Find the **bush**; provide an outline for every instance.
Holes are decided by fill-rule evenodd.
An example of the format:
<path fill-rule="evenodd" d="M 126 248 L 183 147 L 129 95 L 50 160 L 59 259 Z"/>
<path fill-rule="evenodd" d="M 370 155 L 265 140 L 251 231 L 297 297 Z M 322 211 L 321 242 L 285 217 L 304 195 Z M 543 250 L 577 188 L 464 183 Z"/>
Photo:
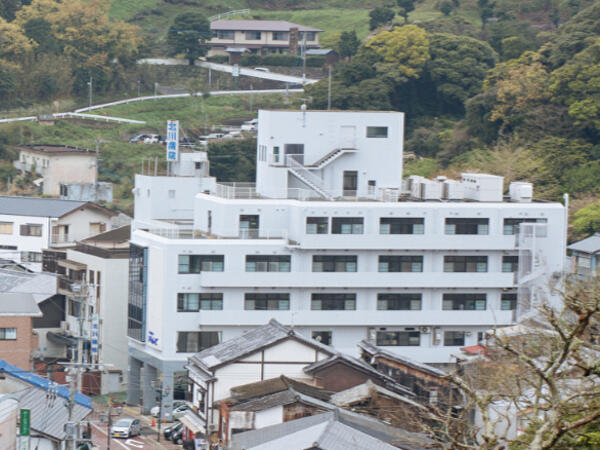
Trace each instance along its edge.
<path fill-rule="evenodd" d="M 248 55 L 242 56 L 241 61 L 241 65 L 244 66 L 253 66 L 260 65 L 262 60 L 260 56 L 259 55 L 251 54 L 252 55 Z"/>
<path fill-rule="evenodd" d="M 206 58 L 207 61 L 217 63 L 222 63 L 224 64 L 229 62 L 229 56 L 225 55 L 214 55 Z"/>
<path fill-rule="evenodd" d="M 323 67 L 325 63 L 325 58 L 320 56 L 309 56 L 311 57 L 307 57 L 306 62 L 307 67 Z"/>
<path fill-rule="evenodd" d="M 274 66 L 278 66 L 293 67 L 302 65 L 302 58 L 294 55 L 288 54 L 274 54 L 263 57 L 262 62 L 263 65 Z"/>

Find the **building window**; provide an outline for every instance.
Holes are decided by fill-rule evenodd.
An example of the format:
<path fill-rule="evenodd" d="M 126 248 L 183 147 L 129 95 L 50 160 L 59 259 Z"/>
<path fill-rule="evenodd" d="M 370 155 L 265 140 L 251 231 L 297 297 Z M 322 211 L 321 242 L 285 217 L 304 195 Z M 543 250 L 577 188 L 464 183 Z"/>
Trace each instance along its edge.
<path fill-rule="evenodd" d="M 17 338 L 17 328 L 0 328 L 0 340 L 16 340 Z"/>
<path fill-rule="evenodd" d="M 379 272 L 423 272 L 423 256 L 401 255 L 380 255 L 378 268 Z"/>
<path fill-rule="evenodd" d="M 444 256 L 444 272 L 487 272 L 487 266 L 488 256 Z"/>
<path fill-rule="evenodd" d="M 245 268 L 246 272 L 290 272 L 291 268 L 291 255 L 246 255 L 246 259 Z"/>
<path fill-rule="evenodd" d="M 79 317 L 80 315 L 81 309 L 81 305 L 78 301 L 71 299 L 69 299 L 68 304 L 68 314 L 75 317 Z"/>
<path fill-rule="evenodd" d="M 306 217 L 306 234 L 328 234 L 328 217 Z"/>
<path fill-rule="evenodd" d="M 323 344 L 327 345 L 331 345 L 332 341 L 332 332 L 330 331 L 313 331 L 312 334 L 312 339 L 313 339 Z"/>
<path fill-rule="evenodd" d="M 502 259 L 502 272 L 517 272 L 518 270 L 518 256 L 514 255 L 510 256 L 503 256 Z"/>
<path fill-rule="evenodd" d="M 278 146 L 274 146 L 273 149 L 273 162 L 275 163 L 279 163 L 280 161 L 280 147 Z"/>
<path fill-rule="evenodd" d="M 369 126 L 366 130 L 366 137 L 369 138 L 387 138 L 388 136 L 388 127 Z"/>
<path fill-rule="evenodd" d="M 465 331 L 444 331 L 444 346 L 465 346 Z"/>
<path fill-rule="evenodd" d="M 275 40 L 281 41 L 285 41 L 289 40 L 289 32 L 272 32 L 272 39 Z"/>
<path fill-rule="evenodd" d="M 178 268 L 179 273 L 189 273 L 212 272 L 224 272 L 224 255 L 179 255 Z"/>
<path fill-rule="evenodd" d="M 504 224 L 503 231 L 504 235 L 514 235 L 518 233 L 519 228 L 519 224 L 524 223 L 540 223 L 544 224 L 547 223 L 547 219 L 543 218 L 504 218 Z M 545 237 L 545 230 L 538 229 L 536 233 L 537 237 Z M 543 234 L 543 236 L 539 234 Z"/>
<path fill-rule="evenodd" d="M 245 299 L 244 310 L 290 310 L 290 297 L 289 293 L 245 293 Z"/>
<path fill-rule="evenodd" d="M 262 37 L 262 33 L 259 31 L 246 31 L 245 34 L 245 39 L 248 40 L 260 40 Z"/>
<path fill-rule="evenodd" d="M 420 293 L 379 293 L 377 300 L 377 310 L 421 310 L 422 296 Z"/>
<path fill-rule="evenodd" d="M 5 234 L 12 235 L 13 233 L 13 223 L 11 222 L 0 222 L 0 234 Z"/>
<path fill-rule="evenodd" d="M 517 294 L 515 293 L 502 293 L 501 296 L 501 310 L 516 310 L 517 308 Z"/>
<path fill-rule="evenodd" d="M 357 255 L 313 255 L 312 272 L 357 272 Z"/>
<path fill-rule="evenodd" d="M 234 31 L 224 30 L 220 31 L 217 31 L 216 36 L 218 39 L 222 39 L 233 40 L 234 38 Z"/>
<path fill-rule="evenodd" d="M 356 294 L 328 293 L 313 293 L 311 297 L 311 310 L 356 310 Z"/>
<path fill-rule="evenodd" d="M 25 224 L 20 226 L 20 235 L 23 236 L 42 236 L 42 225 L 40 224 Z"/>
<path fill-rule="evenodd" d="M 316 33 L 314 32 L 300 32 L 299 35 L 299 40 L 303 41 L 304 39 L 305 37 L 306 39 L 306 41 L 314 41 L 316 38 Z"/>
<path fill-rule="evenodd" d="M 128 336 L 142 342 L 145 341 L 145 335 L 146 331 L 145 326 L 146 313 L 148 257 L 147 259 L 148 249 L 132 244 L 130 245 L 129 264 L 128 303 Z"/>
<path fill-rule="evenodd" d="M 486 310 L 486 294 L 443 294 L 443 310 Z"/>
<path fill-rule="evenodd" d="M 223 293 L 211 293 L 179 293 L 177 300 L 177 312 L 196 312 L 202 310 L 223 310 Z"/>
<path fill-rule="evenodd" d="M 332 234 L 363 234 L 363 223 L 364 219 L 361 217 L 336 217 L 332 219 Z"/>
<path fill-rule="evenodd" d="M 259 225 L 260 215 L 239 215 L 239 237 L 243 239 L 255 239 L 259 237 Z"/>
<path fill-rule="evenodd" d="M 21 261 L 24 262 L 41 263 L 42 261 L 42 253 L 40 252 L 36 252 L 24 251 L 22 252 L 21 253 Z"/>
<path fill-rule="evenodd" d="M 17 246 L 11 245 L 0 245 L 0 249 L 3 250 L 17 250 L 18 248 Z"/>
<path fill-rule="evenodd" d="M 424 218 L 380 218 L 380 234 L 424 234 Z"/>
<path fill-rule="evenodd" d="M 445 234 L 454 235 L 485 235 L 489 234 L 489 219 L 485 218 L 445 218 Z"/>
<path fill-rule="evenodd" d="M 376 337 L 376 345 L 381 346 L 420 346 L 420 331 L 378 331 Z"/>
<path fill-rule="evenodd" d="M 199 352 L 207 348 L 211 347 L 220 343 L 221 339 L 221 331 L 204 331 L 200 332 L 177 332 L 177 353 L 184 353 Z"/>

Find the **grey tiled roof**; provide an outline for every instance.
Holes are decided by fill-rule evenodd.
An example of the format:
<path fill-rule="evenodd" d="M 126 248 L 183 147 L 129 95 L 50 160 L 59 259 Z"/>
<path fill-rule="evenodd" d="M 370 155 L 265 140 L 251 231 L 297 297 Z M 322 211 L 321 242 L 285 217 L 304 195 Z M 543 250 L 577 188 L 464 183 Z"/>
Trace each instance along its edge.
<path fill-rule="evenodd" d="M 306 344 L 319 349 L 328 354 L 334 354 L 335 350 L 312 339 L 308 339 L 295 332 L 292 328 L 282 325 L 274 319 L 271 319 L 268 324 L 253 329 L 239 336 L 206 349 L 190 357 L 190 362 L 195 364 L 205 370 L 210 370 L 227 363 L 232 362 L 254 352 L 280 341 L 290 338 L 300 341 Z"/>
<path fill-rule="evenodd" d="M 572 244 L 567 247 L 569 250 L 573 250 L 586 253 L 593 254 L 600 252 L 600 233 L 595 233 L 595 234 L 587 238 Z"/>
<path fill-rule="evenodd" d="M 48 217 L 58 218 L 86 204 L 84 201 L 77 201 L 46 198 L 24 197 L 4 196 L 0 196 L 0 214 L 23 216 Z"/>
<path fill-rule="evenodd" d="M 447 374 L 443 371 L 437 368 L 427 364 L 416 361 L 407 357 L 396 354 L 382 349 L 374 345 L 367 341 L 363 340 L 358 345 L 359 348 L 374 356 L 379 356 L 406 365 L 438 377 L 445 377 Z"/>
<path fill-rule="evenodd" d="M 325 450 L 367 449 L 372 450 L 390 450 L 398 448 L 415 450 L 424 448 L 428 442 L 426 438 L 420 434 L 412 433 L 384 424 L 375 419 L 339 409 L 332 411 L 234 435 L 232 438 L 231 449 L 236 450 L 259 448 L 263 450 L 279 450 L 283 447 L 287 450 L 300 450 L 315 447 Z"/>
<path fill-rule="evenodd" d="M 282 391 L 257 398 L 235 405 L 230 408 L 231 411 L 261 411 L 275 406 L 286 405 L 299 402 L 322 408 L 324 410 L 331 410 L 335 408 L 335 406 L 326 402 L 298 392 L 291 388 Z"/>
<path fill-rule="evenodd" d="M 69 413 L 66 400 L 58 396 L 48 399 L 46 390 L 35 387 L 31 387 L 10 395 L 19 400 L 20 408 L 31 410 L 31 429 L 37 432 L 58 440 L 65 440 L 64 424 L 68 421 Z M 93 410 L 76 402 L 73 411 L 73 420 L 77 422 L 85 419 Z"/>
<path fill-rule="evenodd" d="M 5 315 L 26 315 L 39 317 L 43 316 L 32 294 L 28 293 L 16 293 L 0 292 L 0 316 Z"/>
<path fill-rule="evenodd" d="M 280 31 L 284 32 L 288 31 L 292 28 L 298 28 L 299 31 L 305 31 L 310 32 L 312 31 L 319 32 L 323 30 L 315 28 L 284 21 L 268 20 L 217 20 L 210 23 L 211 30 L 224 30 L 247 31 Z"/>
<path fill-rule="evenodd" d="M 23 293 L 27 293 L 32 294 L 36 302 L 39 303 L 57 293 L 57 288 L 56 275 L 44 272 L 40 273 L 31 273 L 12 270 L 0 269 L 0 292 Z"/>
<path fill-rule="evenodd" d="M 281 375 L 278 377 L 269 379 L 246 384 L 230 388 L 231 396 L 229 400 L 235 402 L 240 402 L 287 390 L 291 388 L 298 392 L 323 400 L 329 400 L 331 392 L 310 384 Z"/>

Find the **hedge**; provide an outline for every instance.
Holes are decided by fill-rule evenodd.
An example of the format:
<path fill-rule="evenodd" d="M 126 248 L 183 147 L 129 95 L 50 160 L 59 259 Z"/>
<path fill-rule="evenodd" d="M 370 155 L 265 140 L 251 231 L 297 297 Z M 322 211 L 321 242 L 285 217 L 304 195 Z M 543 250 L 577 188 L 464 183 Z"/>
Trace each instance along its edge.
<path fill-rule="evenodd" d="M 294 55 L 284 54 L 275 54 L 262 57 L 255 54 L 241 56 L 241 66 L 272 66 L 295 67 L 302 67 L 303 63 L 302 58 Z M 310 56 L 306 58 L 306 65 L 309 67 L 322 67 L 325 62 L 325 58 L 318 56 Z"/>

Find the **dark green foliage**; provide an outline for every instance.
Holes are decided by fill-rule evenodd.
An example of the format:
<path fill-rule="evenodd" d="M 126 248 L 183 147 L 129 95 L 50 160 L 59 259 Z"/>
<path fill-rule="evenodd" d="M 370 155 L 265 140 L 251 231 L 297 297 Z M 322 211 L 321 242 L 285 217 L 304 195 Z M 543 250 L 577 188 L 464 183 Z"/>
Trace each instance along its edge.
<path fill-rule="evenodd" d="M 442 33 L 430 35 L 430 59 L 427 63 L 425 68 L 437 90 L 439 100 L 444 104 L 446 109 L 451 112 L 462 112 L 464 103 L 469 98 L 477 94 L 481 91 L 483 81 L 489 69 L 495 65 L 496 59 L 495 53 L 490 46 L 483 42 L 473 38 Z"/>
<path fill-rule="evenodd" d="M 452 12 L 454 9 L 454 5 L 451 0 L 441 0 L 438 5 L 438 9 L 441 11 L 444 16 L 449 16 Z"/>
<path fill-rule="evenodd" d="M 210 175 L 216 177 L 219 181 L 228 182 L 253 182 L 255 178 L 256 148 L 256 139 L 246 139 L 242 140 L 230 140 L 208 145 L 208 157 L 210 161 Z"/>
<path fill-rule="evenodd" d="M 15 17 L 15 14 L 20 7 L 24 4 L 29 4 L 31 1 L 15 0 L 0 0 L 0 17 L 1 17 L 8 21 L 12 21 Z"/>
<path fill-rule="evenodd" d="M 360 45 L 360 41 L 359 41 L 355 31 L 351 31 L 347 32 L 341 32 L 340 38 L 338 42 L 339 54 L 341 58 L 350 58 L 356 54 Z"/>
<path fill-rule="evenodd" d="M 246 55 L 242 56 L 241 61 L 241 65 L 246 66 L 256 66 L 261 64 L 262 59 L 259 55 L 255 54 L 249 54 L 251 55 Z"/>
<path fill-rule="evenodd" d="M 400 14 L 403 18 L 404 17 L 406 23 L 408 20 L 408 14 L 415 9 L 415 5 L 416 1 L 414 0 L 397 0 L 397 3 L 400 8 L 399 16 Z"/>
<path fill-rule="evenodd" d="M 57 54 L 62 51 L 60 44 L 54 37 L 51 31 L 51 27 L 50 23 L 43 19 L 34 18 L 28 21 L 23 26 L 26 36 L 36 42 L 37 46 L 35 49 L 36 53 L 48 53 Z"/>
<path fill-rule="evenodd" d="M 200 45 L 199 41 L 203 42 L 211 38 L 210 24 L 204 15 L 196 13 L 186 13 L 175 17 L 173 25 L 169 28 L 167 40 L 173 54 L 178 54 L 183 53 L 190 63 L 191 66 L 195 60 L 206 53 L 206 47 Z"/>
<path fill-rule="evenodd" d="M 212 62 L 226 64 L 229 62 L 229 56 L 225 55 L 214 55 L 212 56 L 208 56 L 206 59 L 207 61 Z"/>
<path fill-rule="evenodd" d="M 521 21 L 511 20 L 500 20 L 499 22 L 493 23 L 487 25 L 488 41 L 492 48 L 497 52 L 503 56 L 503 60 L 512 59 L 509 57 L 505 57 L 502 52 L 502 43 L 505 38 L 517 37 L 523 42 L 524 50 L 534 50 L 538 48 L 540 44 L 537 38 L 537 30 L 531 27 L 530 23 Z"/>
<path fill-rule="evenodd" d="M 446 33 L 479 38 L 480 33 L 479 29 L 474 26 L 468 21 L 462 17 L 457 15 L 453 15 L 449 17 L 443 17 L 433 20 L 426 21 L 418 24 L 421 27 L 431 33 Z"/>
<path fill-rule="evenodd" d="M 9 69 L 8 67 L 4 67 L 0 64 L 0 107 L 7 107 L 11 105 L 14 99 L 15 90 L 16 84 L 16 75 L 13 70 Z"/>
<path fill-rule="evenodd" d="M 373 30 L 379 27 L 379 26 L 387 24 L 391 22 L 395 16 L 395 12 L 390 8 L 383 6 L 378 6 L 372 10 L 369 14 L 370 20 L 370 29 Z"/>

